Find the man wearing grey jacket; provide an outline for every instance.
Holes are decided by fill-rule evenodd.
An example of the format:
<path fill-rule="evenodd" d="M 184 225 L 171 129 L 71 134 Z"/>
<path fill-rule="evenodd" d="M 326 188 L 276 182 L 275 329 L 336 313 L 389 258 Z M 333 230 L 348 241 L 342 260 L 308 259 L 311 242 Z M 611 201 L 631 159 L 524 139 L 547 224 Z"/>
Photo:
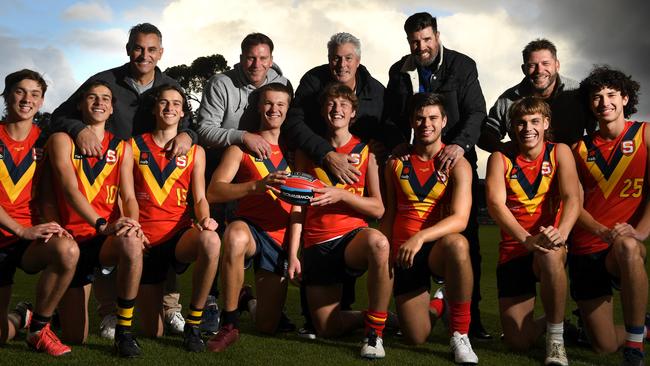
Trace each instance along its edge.
<path fill-rule="evenodd" d="M 273 42 L 269 37 L 261 33 L 251 33 L 245 37 L 241 44 L 240 62 L 235 64 L 234 68 L 223 73 L 214 75 L 207 83 L 204 88 L 201 105 L 198 111 L 197 128 L 200 144 L 207 148 L 221 150 L 233 144 L 242 145 L 251 152 L 263 157 L 270 153 L 270 147 L 260 136 L 249 133 L 259 130 L 259 115 L 256 111 L 255 92 L 258 88 L 269 83 L 276 82 L 291 86 L 289 80 L 283 76 L 279 67 L 272 62 Z"/>
<path fill-rule="evenodd" d="M 591 122 L 582 106 L 578 92 L 578 82 L 559 75 L 560 66 L 555 45 L 546 39 L 536 39 L 527 44 L 522 53 L 523 57 L 522 72 L 526 75 L 520 83 L 510 88 L 501 94 L 490 111 L 482 126 L 480 138 L 478 142 L 479 147 L 489 152 L 502 151 L 507 148 L 508 143 L 501 141 L 510 130 L 510 122 L 508 118 L 508 108 L 516 101 L 526 96 L 535 96 L 543 99 L 550 105 L 552 113 L 551 124 L 552 140 L 570 145 L 576 142 L 583 136 L 585 131 L 592 132 L 595 128 L 595 123 Z"/>

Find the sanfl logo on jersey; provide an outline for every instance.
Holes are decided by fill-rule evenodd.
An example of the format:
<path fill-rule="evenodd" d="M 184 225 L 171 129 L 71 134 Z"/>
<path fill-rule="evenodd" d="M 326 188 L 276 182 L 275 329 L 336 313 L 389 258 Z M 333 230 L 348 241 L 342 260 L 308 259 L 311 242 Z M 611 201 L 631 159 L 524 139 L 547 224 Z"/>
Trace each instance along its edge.
<path fill-rule="evenodd" d="M 4 146 L 2 145 L 0 145 L 0 159 L 4 159 Z"/>
<path fill-rule="evenodd" d="M 448 178 L 447 174 L 443 171 L 438 170 L 436 172 L 438 179 L 441 183 L 445 183 L 446 182 Z"/>
<path fill-rule="evenodd" d="M 106 163 L 111 164 L 113 164 L 117 162 L 117 154 L 115 150 L 112 149 L 108 149 L 106 155 Z"/>
<path fill-rule="evenodd" d="M 359 165 L 361 161 L 361 155 L 358 153 L 351 153 L 350 156 L 351 160 L 351 164 L 355 165 Z"/>
<path fill-rule="evenodd" d="M 550 162 L 548 161 L 544 161 L 542 162 L 541 173 L 543 176 L 547 176 L 551 175 L 552 171 L 552 167 Z"/>
<path fill-rule="evenodd" d="M 589 149 L 588 152 L 586 160 L 588 162 L 594 162 L 596 159 L 596 150 L 594 149 Z"/>
<path fill-rule="evenodd" d="M 176 158 L 176 166 L 179 168 L 184 168 L 186 167 L 188 162 L 187 157 L 188 156 L 180 156 Z"/>
<path fill-rule="evenodd" d="M 635 145 L 634 140 L 626 140 L 621 142 L 621 152 L 626 155 L 630 155 L 634 153 L 635 149 Z"/>

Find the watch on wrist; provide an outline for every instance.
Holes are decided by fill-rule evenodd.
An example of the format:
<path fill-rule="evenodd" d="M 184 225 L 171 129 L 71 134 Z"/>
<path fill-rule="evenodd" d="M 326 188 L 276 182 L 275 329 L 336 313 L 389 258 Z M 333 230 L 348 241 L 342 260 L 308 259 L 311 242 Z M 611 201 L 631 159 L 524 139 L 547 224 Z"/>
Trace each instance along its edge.
<path fill-rule="evenodd" d="M 95 221 L 94 227 L 97 232 L 100 232 L 100 227 L 106 224 L 107 224 L 107 220 L 105 218 L 101 217 Z"/>

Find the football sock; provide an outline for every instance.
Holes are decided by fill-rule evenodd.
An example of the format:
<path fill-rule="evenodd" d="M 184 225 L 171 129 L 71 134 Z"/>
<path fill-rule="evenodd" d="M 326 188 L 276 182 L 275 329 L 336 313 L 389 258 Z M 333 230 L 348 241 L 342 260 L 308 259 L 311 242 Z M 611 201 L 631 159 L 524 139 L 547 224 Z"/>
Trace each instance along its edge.
<path fill-rule="evenodd" d="M 550 339 L 556 342 L 563 343 L 563 334 L 564 326 L 563 322 L 559 323 L 553 323 L 547 322 L 547 326 L 546 330 L 547 334 L 547 339 Z"/>
<path fill-rule="evenodd" d="M 463 302 L 462 303 L 458 302 L 449 301 L 449 306 L 450 328 L 449 330 L 452 335 L 456 331 L 462 334 L 468 334 L 469 330 L 469 326 L 471 321 L 471 313 L 470 309 L 471 305 L 471 301 Z"/>
<path fill-rule="evenodd" d="M 234 328 L 239 328 L 239 319 L 238 312 L 239 311 L 236 310 L 232 311 L 223 311 L 222 314 L 222 326 L 229 325 L 227 324 L 232 324 Z"/>
<path fill-rule="evenodd" d="M 370 329 L 374 329 L 375 333 L 378 337 L 382 337 L 388 313 L 384 311 L 383 312 L 371 310 L 366 311 L 364 316 L 365 330 L 365 334 L 369 333 Z"/>
<path fill-rule="evenodd" d="M 626 332 L 626 336 L 625 347 L 634 348 L 639 349 L 637 350 L 643 351 L 643 340 L 644 326 L 630 326 L 626 325 L 625 328 Z"/>
<path fill-rule="evenodd" d="M 49 317 L 43 316 L 35 312 L 32 315 L 31 321 L 29 325 L 29 333 L 34 333 L 38 332 L 43 328 L 50 322 L 52 317 L 50 315 Z"/>
<path fill-rule="evenodd" d="M 429 306 L 430 310 L 435 310 L 436 313 L 438 318 L 442 317 L 442 315 L 444 312 L 444 303 L 443 299 L 435 298 L 430 301 Z"/>
<path fill-rule="evenodd" d="M 203 310 L 202 308 L 198 308 L 190 303 L 188 314 L 186 318 L 186 324 L 188 324 L 192 326 L 200 326 Z"/>
<path fill-rule="evenodd" d="M 126 300 L 118 297 L 117 300 L 117 319 L 116 332 L 121 333 L 131 330 L 134 309 L 135 299 Z"/>

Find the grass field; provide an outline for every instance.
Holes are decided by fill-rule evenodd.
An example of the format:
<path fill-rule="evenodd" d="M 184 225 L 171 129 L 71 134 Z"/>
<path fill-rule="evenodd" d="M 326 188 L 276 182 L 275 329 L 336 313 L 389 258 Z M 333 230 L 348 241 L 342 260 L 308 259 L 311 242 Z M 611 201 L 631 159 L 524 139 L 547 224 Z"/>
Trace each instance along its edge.
<path fill-rule="evenodd" d="M 249 317 L 246 313 L 241 319 L 242 335 L 239 342 L 221 354 L 204 353 L 200 354 L 190 354 L 181 348 L 182 338 L 169 336 L 156 340 L 139 338 L 144 352 L 142 358 L 127 361 L 131 365 L 222 364 L 255 365 L 296 365 L 369 364 L 358 357 L 361 332 L 342 339 L 307 341 L 294 334 L 282 334 L 275 337 L 264 337 L 255 333 Z M 495 337 L 490 341 L 472 341 L 481 365 L 533 365 L 542 363 L 544 352 L 543 338 L 539 341 L 537 347 L 524 354 L 515 354 L 508 351 L 499 339 L 500 329 L 497 304 L 495 272 L 498 234 L 496 226 L 481 226 L 481 238 L 483 261 L 482 300 L 481 305 L 484 325 Z M 372 363 L 379 365 L 440 365 L 453 364 L 448 345 L 448 337 L 442 325 L 438 323 L 426 345 L 416 347 L 404 345 L 399 338 L 391 333 L 385 335 L 386 358 Z M 97 334 L 99 323 L 95 313 L 91 312 L 91 333 L 87 346 L 73 346 L 73 353 L 57 360 L 57 364 L 71 364 L 100 365 L 127 362 L 111 356 L 112 342 L 99 338 Z M 29 351 L 24 341 L 24 335 L 19 335 L 16 339 L 0 349 L 0 365 L 31 365 L 55 362 L 53 358 Z M 567 352 L 572 365 L 615 365 L 620 363 L 620 355 L 600 356 L 585 348 L 569 345 Z M 27 276 L 18 270 L 12 298 L 12 307 L 18 300 L 33 299 L 35 276 Z M 288 296 L 287 313 L 297 325 L 303 324 L 298 305 L 299 289 L 290 285 Z M 362 278 L 357 285 L 357 301 L 356 308 L 361 309 L 366 306 L 365 282 Z M 190 274 L 188 270 L 179 280 L 181 293 L 190 294 Z M 618 296 L 615 300 L 617 319 L 621 321 Z M 181 298 L 185 311 L 189 294 Z M 570 301 L 566 313 L 576 306 Z M 247 273 L 247 282 L 251 283 L 252 273 Z"/>

